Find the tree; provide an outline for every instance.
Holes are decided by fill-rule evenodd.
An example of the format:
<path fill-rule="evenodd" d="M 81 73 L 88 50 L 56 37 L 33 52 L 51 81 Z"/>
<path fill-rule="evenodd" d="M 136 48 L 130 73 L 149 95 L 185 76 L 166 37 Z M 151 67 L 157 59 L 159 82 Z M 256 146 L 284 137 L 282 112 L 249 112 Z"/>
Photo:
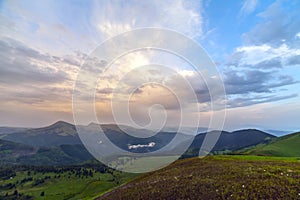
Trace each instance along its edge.
<path fill-rule="evenodd" d="M 16 189 L 13 194 L 14 196 L 18 196 L 18 191 Z"/>

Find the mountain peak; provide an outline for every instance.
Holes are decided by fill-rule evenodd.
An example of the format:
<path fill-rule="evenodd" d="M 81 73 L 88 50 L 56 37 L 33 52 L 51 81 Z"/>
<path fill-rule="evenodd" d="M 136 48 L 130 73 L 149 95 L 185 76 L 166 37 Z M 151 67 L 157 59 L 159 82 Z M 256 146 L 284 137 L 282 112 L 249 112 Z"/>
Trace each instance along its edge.
<path fill-rule="evenodd" d="M 66 126 L 75 126 L 73 124 L 60 120 L 56 122 L 49 126 L 54 126 L 61 125 L 59 126 L 63 125 L 62 126 L 68 125 Z"/>
<path fill-rule="evenodd" d="M 259 134 L 267 136 L 272 138 L 275 137 L 273 138 L 277 137 L 273 135 L 257 129 L 242 129 L 240 130 L 239 130 L 231 132 L 231 134 L 251 134 L 249 135 L 254 134 Z"/>

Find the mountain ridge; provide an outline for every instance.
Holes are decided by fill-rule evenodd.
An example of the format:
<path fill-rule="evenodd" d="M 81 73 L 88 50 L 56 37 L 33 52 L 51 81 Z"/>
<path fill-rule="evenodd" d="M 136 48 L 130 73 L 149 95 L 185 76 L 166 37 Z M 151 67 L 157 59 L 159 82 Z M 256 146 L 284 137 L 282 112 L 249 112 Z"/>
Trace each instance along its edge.
<path fill-rule="evenodd" d="M 76 131 L 76 127 L 72 124 L 63 121 L 62 120 L 45 127 L 37 128 L 15 133 L 4 134 L 5 137 L 0 138 L 0 155 L 4 155 L 1 163 L 20 164 L 53 164 L 57 165 L 62 164 L 74 164 L 88 161 L 93 158 L 83 145 Z M 278 137 L 256 129 L 243 129 L 231 132 L 222 131 L 219 139 L 216 143 L 211 152 L 213 154 L 226 154 L 235 152 L 245 148 L 250 149 L 254 149 L 259 146 L 264 146 L 299 135 L 299 133 L 290 134 L 282 137 Z M 146 153 L 159 148 L 169 143 L 176 133 L 170 132 L 161 132 L 154 136 L 143 138 L 134 138 L 126 136 L 117 125 L 104 125 L 102 127 L 115 143 L 120 147 L 135 153 Z M 183 155 L 182 158 L 191 157 L 199 156 L 199 150 L 207 134 L 212 134 L 220 131 L 212 131 L 207 133 L 200 133 L 196 135 L 191 145 Z M 152 139 L 156 139 L 157 145 L 155 148 L 145 145 L 153 141 Z M 93 132 L 95 127 L 85 126 L 85 128 L 89 127 L 88 131 Z M 138 132 L 141 130 L 130 127 L 125 128 Z M 70 130 L 71 134 L 60 134 Z M 135 145 L 140 148 L 129 148 Z M 184 140 L 183 142 L 175 145 L 184 145 Z M 257 151 L 251 154 L 258 154 Z M 172 153 L 172 149 L 169 149 L 170 153 Z M 151 134 L 147 132 L 144 134 Z"/>

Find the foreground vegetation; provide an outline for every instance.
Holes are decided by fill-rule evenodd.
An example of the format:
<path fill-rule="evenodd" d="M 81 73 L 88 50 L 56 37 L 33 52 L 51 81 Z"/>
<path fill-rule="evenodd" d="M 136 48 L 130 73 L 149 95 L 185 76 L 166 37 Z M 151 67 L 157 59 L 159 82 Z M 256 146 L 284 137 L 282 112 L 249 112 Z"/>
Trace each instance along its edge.
<path fill-rule="evenodd" d="M 103 193 L 137 176 L 135 175 L 116 171 L 106 167 L 98 163 L 99 164 L 88 164 L 80 166 L 49 167 L 35 166 L 24 166 L 4 167 L 0 168 L 0 199 L 56 199 L 54 200 L 63 199 L 93 199 Z"/>
<path fill-rule="evenodd" d="M 0 167 L 0 199 L 95 199 L 95 198 L 102 199 L 300 199 L 300 158 L 292 157 L 277 157 L 242 155 L 222 155 L 218 156 L 208 156 L 202 159 L 194 158 L 180 160 L 160 170 L 142 175 L 125 173 L 111 169 L 99 163 L 90 163 L 82 165 L 64 166 L 20 166 Z"/>
<path fill-rule="evenodd" d="M 300 160 L 296 158 L 277 158 L 257 156 L 210 156 L 202 159 L 195 158 L 180 160 L 165 168 L 151 173 L 146 174 L 116 189 L 101 196 L 97 199 L 290 199 L 300 199 Z"/>

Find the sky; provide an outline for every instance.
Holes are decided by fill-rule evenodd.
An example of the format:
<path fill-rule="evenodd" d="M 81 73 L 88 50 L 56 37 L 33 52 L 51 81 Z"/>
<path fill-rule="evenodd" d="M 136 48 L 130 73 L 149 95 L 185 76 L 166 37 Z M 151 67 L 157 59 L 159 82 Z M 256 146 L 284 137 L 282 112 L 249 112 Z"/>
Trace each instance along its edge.
<path fill-rule="evenodd" d="M 211 0 L 197 1 L 193 0 L 113 1 L 52 1 L 0 0 L 0 122 L 0 126 L 40 127 L 62 120 L 73 123 L 72 97 L 76 80 L 83 64 L 103 42 L 119 34 L 137 29 L 153 27 L 173 30 L 192 39 L 206 51 L 219 73 L 226 91 L 226 115 L 224 129 L 231 130 L 246 128 L 274 129 L 295 131 L 300 129 L 300 98 L 299 94 L 300 80 L 300 2 L 296 0 L 246 0 L 242 1 L 230 0 L 225 1 Z M 185 105 L 184 110 L 190 114 L 185 116 L 187 121 L 200 116 L 200 126 L 207 126 L 211 116 L 209 92 L 204 80 L 199 79 L 189 64 L 177 57 L 161 51 L 149 50 L 140 52 L 132 52 L 120 58 L 112 64 L 112 69 L 97 76 L 102 80 L 97 83 L 96 110 L 102 123 L 113 123 L 113 115 L 110 100 L 114 97 L 118 98 L 116 108 L 122 110 L 124 93 L 115 91 L 129 91 L 140 82 L 151 79 L 143 70 L 159 71 L 161 67 L 152 64 L 171 65 L 171 71 L 160 70 L 160 75 L 168 78 L 168 83 L 178 94 Z M 182 110 L 171 90 L 160 85 L 146 84 L 134 89 L 130 97 L 132 118 L 138 125 L 144 125 L 153 120 L 160 124 L 160 115 L 167 113 L 170 118 L 169 124 L 179 123 L 177 117 Z M 195 102 L 182 84 L 187 79 L 197 97 Z M 204 69 L 201 73 L 206 81 L 213 84 L 215 78 L 208 75 Z M 137 66 L 147 66 L 140 71 Z M 150 107 L 161 103 L 162 107 Z M 193 108 L 197 105 L 197 113 Z M 167 111 L 155 113 L 160 110 Z"/>

